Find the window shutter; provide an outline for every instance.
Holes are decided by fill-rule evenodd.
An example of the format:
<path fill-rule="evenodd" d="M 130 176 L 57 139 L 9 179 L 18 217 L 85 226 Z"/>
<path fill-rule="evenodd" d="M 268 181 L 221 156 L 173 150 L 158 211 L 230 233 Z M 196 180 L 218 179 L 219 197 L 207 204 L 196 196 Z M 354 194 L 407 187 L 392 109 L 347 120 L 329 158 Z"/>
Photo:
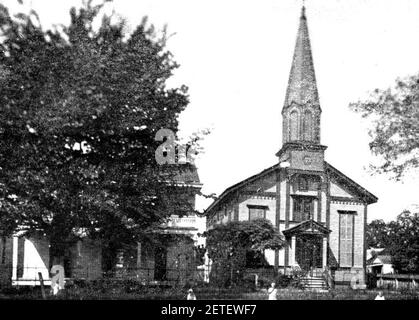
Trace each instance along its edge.
<path fill-rule="evenodd" d="M 353 214 L 347 214 L 340 213 L 340 252 L 339 256 L 340 260 L 340 267 L 352 267 L 353 265 L 353 225 L 353 221 L 354 217 Z"/>

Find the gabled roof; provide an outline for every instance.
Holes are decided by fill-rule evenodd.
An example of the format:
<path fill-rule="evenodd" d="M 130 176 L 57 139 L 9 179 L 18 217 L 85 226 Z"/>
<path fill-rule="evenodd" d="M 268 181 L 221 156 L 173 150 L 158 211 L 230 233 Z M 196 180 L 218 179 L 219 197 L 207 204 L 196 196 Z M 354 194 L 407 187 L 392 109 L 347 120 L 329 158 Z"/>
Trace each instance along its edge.
<path fill-rule="evenodd" d="M 367 190 L 354 181 L 325 161 L 324 160 L 325 166 L 325 170 L 333 175 L 336 179 L 347 187 L 355 193 L 357 194 L 359 199 L 366 202 L 367 204 L 371 204 L 377 202 L 378 198 Z"/>
<path fill-rule="evenodd" d="M 388 264 L 392 264 L 392 260 L 390 255 L 379 255 L 374 257 L 373 257 L 367 260 L 367 265 L 379 265 Z"/>
<path fill-rule="evenodd" d="M 379 255 L 377 258 L 384 264 L 392 264 L 392 259 L 390 255 Z"/>
<path fill-rule="evenodd" d="M 285 236 L 299 235 L 304 234 L 308 234 L 312 235 L 316 234 L 321 235 L 326 235 L 330 233 L 331 231 L 322 224 L 311 219 L 312 220 L 307 220 L 300 223 L 288 229 L 282 231 Z"/>
<path fill-rule="evenodd" d="M 178 186 L 186 186 L 200 188 L 202 187 L 199 177 L 197 169 L 195 165 L 188 163 L 184 164 L 176 164 L 172 165 L 168 164 L 162 165 L 160 170 L 162 176 L 167 178 L 167 181 L 174 184 Z"/>
<path fill-rule="evenodd" d="M 357 195 L 360 200 L 364 201 L 368 204 L 377 202 L 378 198 L 374 195 L 361 186 L 338 170 L 325 161 L 325 170 L 335 177 L 335 179 L 349 188 L 353 192 Z M 210 212 L 220 203 L 224 200 L 230 195 L 251 183 L 262 177 L 275 171 L 276 170 L 280 169 L 279 164 L 276 164 L 272 166 L 226 189 L 205 211 L 206 214 Z"/>
<path fill-rule="evenodd" d="M 391 254 L 390 253 L 388 249 L 389 248 L 371 248 L 367 250 L 367 251 L 367 265 L 377 265 L 388 264 L 392 264 Z"/>
<path fill-rule="evenodd" d="M 239 190 L 243 187 L 264 176 L 274 171 L 279 168 L 279 164 L 276 164 L 272 166 L 236 184 L 226 189 L 205 211 L 205 214 L 209 212 L 227 197 L 234 192 Z"/>

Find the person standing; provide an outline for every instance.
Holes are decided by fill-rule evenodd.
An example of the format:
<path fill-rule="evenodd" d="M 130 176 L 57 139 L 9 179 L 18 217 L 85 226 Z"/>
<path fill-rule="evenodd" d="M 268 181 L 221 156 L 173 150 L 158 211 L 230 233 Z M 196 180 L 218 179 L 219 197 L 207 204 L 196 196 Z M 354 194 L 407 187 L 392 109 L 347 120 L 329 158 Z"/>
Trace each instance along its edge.
<path fill-rule="evenodd" d="M 277 293 L 276 284 L 277 283 L 273 282 L 272 281 L 271 286 L 268 290 L 268 300 L 277 300 Z"/>
<path fill-rule="evenodd" d="M 187 300 L 196 300 L 196 297 L 194 293 L 192 288 L 191 287 L 188 291 Z"/>
<path fill-rule="evenodd" d="M 385 300 L 385 298 L 382 291 L 379 291 L 377 297 L 376 295 L 375 300 Z"/>

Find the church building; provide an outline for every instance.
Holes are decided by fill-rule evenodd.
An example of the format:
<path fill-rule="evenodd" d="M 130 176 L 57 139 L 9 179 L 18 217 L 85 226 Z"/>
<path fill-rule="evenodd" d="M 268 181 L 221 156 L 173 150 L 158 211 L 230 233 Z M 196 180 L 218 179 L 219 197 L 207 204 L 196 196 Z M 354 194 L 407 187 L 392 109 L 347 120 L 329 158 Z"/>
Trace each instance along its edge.
<path fill-rule="evenodd" d="M 226 189 L 206 210 L 208 230 L 217 224 L 232 221 L 243 221 L 261 218 L 268 219 L 283 235 L 287 245 L 281 250 L 266 250 L 264 254 L 267 263 L 280 272 L 290 272 L 295 269 L 321 272 L 326 269 L 331 271 L 335 284 L 349 285 L 354 278 L 359 283 L 364 283 L 366 266 L 366 241 L 367 209 L 368 205 L 377 202 L 378 198 L 324 160 L 327 147 L 320 142 L 321 112 L 305 11 L 303 6 L 301 14 L 295 48 L 284 105 L 282 111 L 282 148 L 277 152 L 278 162 L 259 173 Z"/>

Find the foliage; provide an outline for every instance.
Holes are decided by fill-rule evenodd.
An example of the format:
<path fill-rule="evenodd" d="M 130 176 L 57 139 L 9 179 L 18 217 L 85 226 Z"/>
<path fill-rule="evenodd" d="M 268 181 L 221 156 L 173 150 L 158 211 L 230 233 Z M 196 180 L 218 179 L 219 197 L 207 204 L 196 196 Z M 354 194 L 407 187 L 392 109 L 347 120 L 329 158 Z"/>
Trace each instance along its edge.
<path fill-rule="evenodd" d="M 204 246 L 204 245 L 193 246 L 194 250 L 196 259 L 196 263 L 197 265 L 201 265 L 205 263 L 205 256 L 206 250 Z"/>
<path fill-rule="evenodd" d="M 396 179 L 400 179 L 405 172 L 410 169 L 414 169 L 419 167 L 419 74 L 403 79 L 398 79 L 394 88 L 383 90 L 376 89 L 372 94 L 368 101 L 360 101 L 351 104 L 351 108 L 366 118 L 373 120 L 374 127 L 370 130 L 370 135 L 372 139 L 370 146 L 371 151 L 383 159 L 382 163 L 373 167 L 375 172 L 393 173 Z"/>
<path fill-rule="evenodd" d="M 383 220 L 379 219 L 380 220 L 374 220 L 369 223 L 367 227 L 366 233 L 366 237 L 367 247 L 370 248 L 386 248 L 389 242 L 389 238 L 388 238 L 390 230 L 389 230 L 387 225 Z"/>
<path fill-rule="evenodd" d="M 282 274 L 278 274 L 274 281 L 278 287 L 283 288 L 285 288 L 291 285 L 293 280 L 291 276 L 289 276 Z"/>
<path fill-rule="evenodd" d="M 390 237 L 391 241 L 389 249 L 394 267 L 399 273 L 412 273 L 419 274 L 419 213 L 410 213 L 409 211 L 405 211 L 398 216 L 396 222 L 390 222 L 389 225 L 391 232 Z"/>
<path fill-rule="evenodd" d="M 412 213 L 409 211 L 404 211 L 397 217 L 396 221 L 385 223 L 381 220 L 373 220 L 368 226 L 367 237 L 368 245 L 376 247 L 383 247 L 391 254 L 393 266 L 398 273 L 419 273 L 419 213 Z"/>
<path fill-rule="evenodd" d="M 284 241 L 279 233 L 267 219 L 258 219 L 251 221 L 234 221 L 218 225 L 205 233 L 208 253 L 209 258 L 212 260 L 211 273 L 212 280 L 222 286 L 235 283 L 242 277 L 246 264 L 246 252 L 251 251 L 260 252 L 266 249 L 279 249 L 283 247 Z"/>
<path fill-rule="evenodd" d="M 89 0 L 82 9 L 71 8 L 71 22 L 69 26 L 60 26 L 52 30 L 43 30 L 35 11 L 11 17 L 6 7 L 0 4 L 0 71 L 2 88 L 0 98 L 0 179 L 1 223 L 8 226 L 4 233 L 10 232 L 18 225 L 25 231 L 41 230 L 51 239 L 53 256 L 62 256 L 68 244 L 76 238 L 86 236 L 103 239 L 104 246 L 114 251 L 123 243 L 137 240 L 166 219 L 173 209 L 168 200 L 172 190 L 166 183 L 170 179 L 156 163 L 154 152 L 160 143 L 154 140 L 157 131 L 162 128 L 177 130 L 179 113 L 188 105 L 187 87 L 167 89 L 166 82 L 178 66 L 165 46 L 165 33 L 158 35 L 146 19 L 130 34 L 124 34 L 124 20 L 114 22 L 112 18 L 101 14 L 102 5 L 92 5 Z M 99 28 L 93 28 L 95 20 L 102 18 Z"/>

